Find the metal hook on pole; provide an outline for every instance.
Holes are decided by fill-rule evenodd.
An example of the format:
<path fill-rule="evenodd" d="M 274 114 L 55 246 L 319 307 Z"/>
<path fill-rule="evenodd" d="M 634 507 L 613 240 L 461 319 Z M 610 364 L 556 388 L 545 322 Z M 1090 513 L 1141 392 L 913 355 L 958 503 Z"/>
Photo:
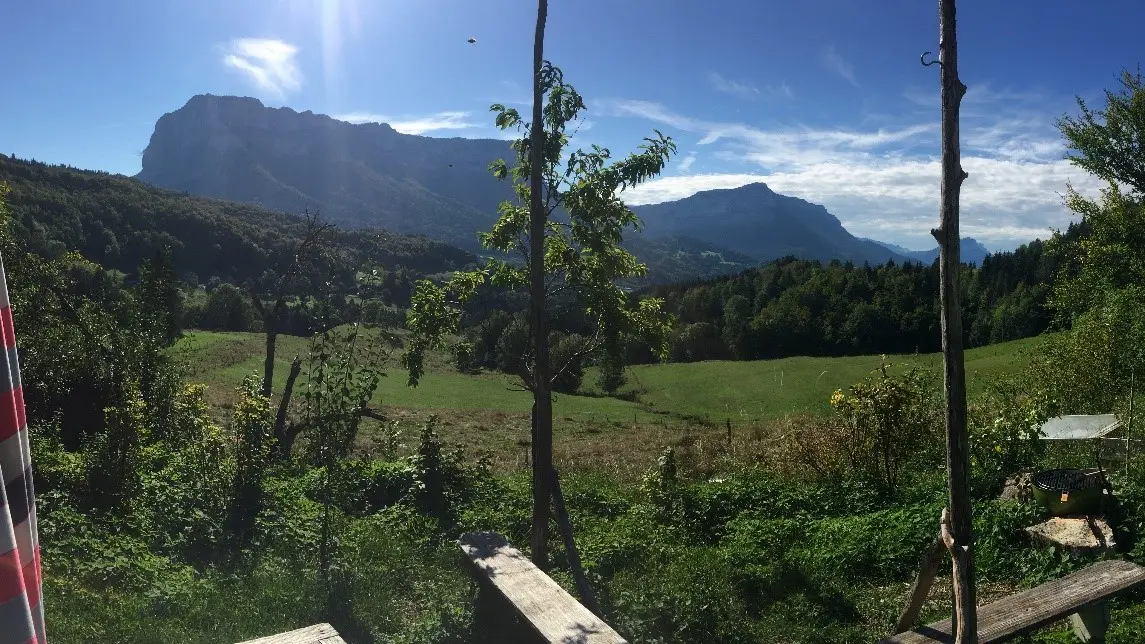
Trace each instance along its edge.
<path fill-rule="evenodd" d="M 940 66 L 942 65 L 941 60 L 932 60 L 928 62 L 926 61 L 926 57 L 932 53 L 928 51 L 923 53 L 920 57 L 920 61 L 923 66 L 931 66 L 936 64 Z"/>

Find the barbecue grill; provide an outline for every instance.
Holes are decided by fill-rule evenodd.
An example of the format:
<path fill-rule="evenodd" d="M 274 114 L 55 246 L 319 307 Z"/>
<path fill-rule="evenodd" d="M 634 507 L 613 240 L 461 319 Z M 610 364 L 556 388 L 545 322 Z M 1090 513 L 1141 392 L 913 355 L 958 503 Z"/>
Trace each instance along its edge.
<path fill-rule="evenodd" d="M 1099 469 L 1093 470 L 1071 469 L 1055 469 L 1039 472 L 1033 476 L 1032 485 L 1033 495 L 1044 504 L 1053 516 L 1062 516 L 1072 514 L 1094 514 L 1099 512 L 1105 483 L 1103 471 Z"/>

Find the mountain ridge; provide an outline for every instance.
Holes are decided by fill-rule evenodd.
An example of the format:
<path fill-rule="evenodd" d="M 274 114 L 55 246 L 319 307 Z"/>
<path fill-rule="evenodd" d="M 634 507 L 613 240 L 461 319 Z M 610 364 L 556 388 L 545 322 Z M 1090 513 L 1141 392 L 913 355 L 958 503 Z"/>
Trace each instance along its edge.
<path fill-rule="evenodd" d="M 300 112 L 288 107 L 268 107 L 256 98 L 200 94 L 158 119 L 136 178 L 160 187 L 293 213 L 317 209 L 338 226 L 353 228 L 378 228 L 401 234 L 422 235 L 480 253 L 476 234 L 495 224 L 498 203 L 513 196 L 510 183 L 494 179 L 488 171 L 489 162 L 513 157 L 507 141 L 496 139 L 441 138 L 404 134 L 383 123 L 349 123 L 308 110 Z M 788 256 L 824 261 L 837 260 L 871 264 L 926 260 L 926 251 L 913 251 L 853 235 L 824 206 L 774 191 L 763 182 L 734 188 L 703 191 L 679 200 L 631 207 L 645 222 L 630 245 L 644 262 L 662 262 L 671 276 L 691 265 L 703 276 L 741 270 L 747 257 L 756 264 Z M 680 253 L 697 253 L 679 263 Z M 726 261 L 714 259 L 718 254 L 735 258 Z"/>
<path fill-rule="evenodd" d="M 963 264 L 981 265 L 987 256 L 992 252 L 975 239 L 970 237 L 963 237 L 961 240 L 960 259 Z M 896 253 L 925 264 L 933 263 L 939 256 L 939 247 L 925 250 L 911 250 L 898 245 L 867 238 L 868 240 L 886 247 Z"/>

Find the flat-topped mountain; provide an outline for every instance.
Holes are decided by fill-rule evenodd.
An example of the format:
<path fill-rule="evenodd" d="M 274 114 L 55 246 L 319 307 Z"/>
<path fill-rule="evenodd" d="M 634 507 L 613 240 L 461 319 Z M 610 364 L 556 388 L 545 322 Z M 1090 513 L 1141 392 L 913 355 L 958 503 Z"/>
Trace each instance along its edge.
<path fill-rule="evenodd" d="M 512 155 L 505 141 L 488 139 L 435 138 L 403 134 L 382 123 L 352 124 L 307 111 L 266 107 L 257 99 L 200 94 L 158 120 L 142 160 L 142 170 L 136 177 L 158 186 L 217 198 L 251 203 L 296 214 L 306 209 L 321 211 L 327 218 L 343 226 L 383 228 L 394 232 L 420 234 L 471 247 L 476 245 L 475 231 L 487 229 L 496 218 L 496 204 L 511 195 L 510 186 L 493 178 L 487 169 L 489 162 Z"/>

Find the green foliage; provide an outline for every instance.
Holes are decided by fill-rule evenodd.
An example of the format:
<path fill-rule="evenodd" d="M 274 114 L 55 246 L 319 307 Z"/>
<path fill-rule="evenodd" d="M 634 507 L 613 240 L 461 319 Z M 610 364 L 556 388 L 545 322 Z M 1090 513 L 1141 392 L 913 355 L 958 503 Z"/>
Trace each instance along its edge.
<path fill-rule="evenodd" d="M 638 571 L 626 571 L 617 575 L 610 590 L 617 614 L 616 626 L 634 642 L 662 644 L 677 643 L 697 644 L 711 642 L 740 643 L 758 641 L 752 634 L 751 621 L 740 592 L 733 582 L 733 567 L 718 549 L 697 548 L 669 561 L 665 565 Z"/>
<path fill-rule="evenodd" d="M 583 100 L 558 69 L 545 62 L 541 74 L 542 91 L 547 98 L 541 124 L 525 124 L 517 110 L 498 104 L 492 106 L 499 129 L 521 129 L 522 136 L 510 143 L 518 158 L 512 168 L 502 159 L 489 166 L 498 179 L 512 178 L 517 201 L 504 201 L 499 208 L 500 217 L 492 230 L 479 236 L 484 247 L 505 254 L 521 254 L 524 266 L 493 259 L 480 271 L 456 274 L 445 287 L 419 282 L 412 299 L 407 326 L 413 332 L 402 362 L 409 372 L 410 385 L 416 385 L 422 373 L 425 351 L 440 347 L 445 335 L 458 333 L 462 306 L 483 283 L 518 290 L 528 284 L 528 257 L 530 149 L 530 127 L 544 128 L 543 170 L 545 231 L 543 269 L 550 287 L 534 296 L 543 298 L 549 308 L 556 291 L 567 290 L 575 294 L 575 302 L 595 323 L 593 344 L 615 339 L 624 334 L 641 335 L 662 355 L 666 350 L 666 336 L 670 321 L 662 312 L 658 299 L 631 303 L 617 280 L 644 276 L 647 268 L 621 246 L 625 230 L 638 227 L 639 220 L 616 195 L 660 173 L 676 146 L 662 134 L 646 139 L 639 152 L 612 163 L 610 151 L 595 145 L 590 151 L 576 150 L 564 157 L 569 140 L 567 129 L 585 108 Z M 531 370 L 526 364 L 520 371 L 528 387 Z"/>
<path fill-rule="evenodd" d="M 170 249 L 164 247 L 139 268 L 137 292 L 143 309 L 159 318 L 153 324 L 162 329 L 166 344 L 170 345 L 179 338 L 183 313 L 182 296 L 178 287 L 179 282 Z"/>
<path fill-rule="evenodd" d="M 255 373 L 246 377 L 238 390 L 239 398 L 233 408 L 232 429 L 237 445 L 235 461 L 234 495 L 229 508 L 226 528 L 232 552 L 248 546 L 253 537 L 252 531 L 263 505 L 263 486 L 274 448 L 273 415 L 269 399 L 261 393 L 261 380 Z"/>
<path fill-rule="evenodd" d="M 1119 79 L 1120 87 L 1117 91 L 1105 90 L 1106 107 L 1101 110 L 1092 110 L 1080 96 L 1077 100 L 1080 113 L 1077 117 L 1064 116 L 1056 122 L 1071 153 L 1067 156 L 1073 163 L 1111 184 L 1120 182 L 1129 186 L 1138 193 L 1145 193 L 1145 97 L 1145 84 L 1139 70 L 1135 73 L 1124 69 Z"/>
<path fill-rule="evenodd" d="M 27 251 L 52 260 L 74 250 L 96 263 L 131 274 L 165 248 L 170 250 L 172 263 L 180 276 L 193 273 L 206 284 L 213 276 L 225 282 L 240 283 L 261 278 L 269 267 L 285 265 L 305 228 L 303 219 L 253 206 L 198 197 L 161 189 L 130 178 L 0 156 L 0 182 L 10 184 L 11 237 Z M 433 273 L 459 269 L 476 262 L 474 254 L 427 238 L 370 230 L 335 232 L 335 245 L 354 257 L 354 264 L 375 264 L 388 269 L 387 279 L 378 289 L 390 292 L 393 301 L 402 305 L 414 280 Z"/>
<path fill-rule="evenodd" d="M 968 429 L 970 436 L 971 458 L 972 467 L 979 473 L 997 480 L 1034 465 L 1044 452 L 1040 429 L 1049 416 L 1050 402 L 1039 394 L 1040 390 L 1016 379 L 999 379 L 987 385 L 984 392 L 971 400 L 968 406 Z"/>
<path fill-rule="evenodd" d="M 247 296 L 240 289 L 230 284 L 222 284 L 210 292 L 204 307 L 195 323 L 198 328 L 231 331 L 254 331 L 259 329 L 260 323 L 257 313 Z"/>
<path fill-rule="evenodd" d="M 587 339 L 576 334 L 562 335 L 554 331 L 550 336 L 550 357 L 554 370 L 552 382 L 552 387 L 554 391 L 566 393 L 576 393 L 580 387 L 584 374 L 585 359 L 589 348 Z"/>
<path fill-rule="evenodd" d="M 928 352 L 939 351 L 938 264 L 927 266 L 912 262 L 874 267 L 834 261 L 828 263 L 786 258 L 731 276 L 646 288 L 639 294 L 663 299 L 665 309 L 678 317 L 669 358 L 674 361 L 695 361 L 722 357 L 745 360 L 803 355 L 818 356 Z M 1045 253 L 1043 242 L 1034 241 L 1014 251 L 990 254 L 978 267 L 964 267 L 961 279 L 965 343 L 971 347 L 1037 335 L 1048 328 L 1052 319 L 1046 303 L 1062 257 Z M 1074 240 L 1076 230 L 1064 235 Z"/>
<path fill-rule="evenodd" d="M 669 354 L 670 359 L 677 362 L 693 362 L 717 359 L 723 357 L 724 349 L 717 328 L 713 324 L 706 322 L 697 322 L 683 327 L 672 337 Z"/>
<path fill-rule="evenodd" d="M 307 363 L 307 377 L 303 394 L 305 422 L 311 429 L 309 460 L 314 464 L 328 467 L 348 457 L 361 427 L 363 415 L 383 376 L 382 365 L 389 354 L 385 342 L 394 340 L 389 335 L 379 331 L 368 331 L 359 324 L 352 324 L 345 327 L 329 329 L 315 336 L 312 340 Z"/>
<path fill-rule="evenodd" d="M 1141 252 L 1145 245 L 1145 210 L 1139 197 L 1124 195 L 1115 184 L 1104 191 L 1099 201 L 1089 199 L 1071 190 L 1067 197 L 1067 205 L 1079 216 L 1086 235 L 1072 237 L 1059 233 L 1054 236 L 1052 250 L 1063 261 L 1053 295 L 1052 303 L 1059 316 L 1067 322 L 1098 305 L 1110 294 L 1142 283 L 1145 273 L 1145 263 Z"/>
<path fill-rule="evenodd" d="M 1105 413 L 1118 408 L 1126 398 L 1132 377 L 1145 369 L 1145 323 L 1139 313 L 1145 305 L 1145 290 L 1137 286 L 1129 286 L 1123 289 L 1108 291 L 1093 307 L 1076 317 L 1070 331 L 1055 337 L 1044 345 L 1035 362 L 1038 386 L 1043 390 L 1054 413 Z"/>
<path fill-rule="evenodd" d="M 84 466 L 92 504 L 101 509 L 110 510 L 125 509 L 138 491 L 141 468 L 141 450 L 144 443 L 150 441 L 146 431 L 146 405 L 136 388 L 129 384 L 122 404 L 105 409 L 105 428 L 88 445 L 84 452 Z"/>
<path fill-rule="evenodd" d="M 625 373 L 624 356 L 621 348 L 606 345 L 602 348 L 598 363 L 599 368 L 596 384 L 605 394 L 614 395 L 628 382 Z"/>
<path fill-rule="evenodd" d="M 831 403 L 848 432 L 848 445 L 852 466 L 857 473 L 871 477 L 889 489 L 895 489 L 905 468 L 911 464 L 923 466 L 934 460 L 941 442 L 936 390 L 931 375 L 915 367 L 909 367 L 902 374 L 891 373 L 891 365 L 884 361 L 874 375 L 850 387 L 847 394 L 837 390 L 832 396 Z"/>

